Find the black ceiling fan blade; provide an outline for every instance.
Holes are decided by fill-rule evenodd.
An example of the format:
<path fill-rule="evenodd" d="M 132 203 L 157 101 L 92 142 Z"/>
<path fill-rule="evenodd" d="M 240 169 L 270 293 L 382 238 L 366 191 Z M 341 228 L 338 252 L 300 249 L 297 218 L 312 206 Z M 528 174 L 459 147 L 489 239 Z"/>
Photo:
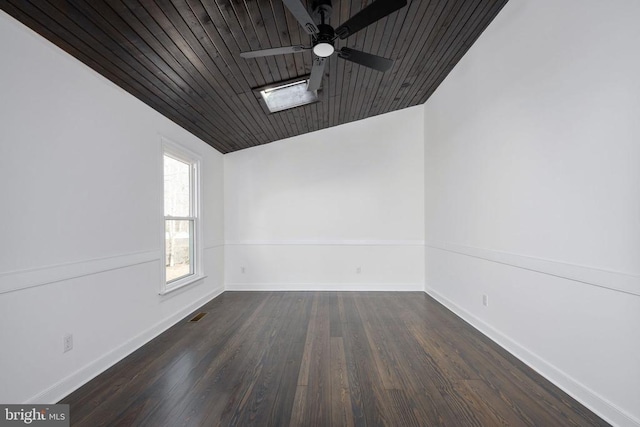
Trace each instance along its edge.
<path fill-rule="evenodd" d="M 306 32 L 311 35 L 316 35 L 319 31 L 315 23 L 307 10 L 304 5 L 300 0 L 283 0 L 284 4 L 289 10 Z"/>
<path fill-rule="evenodd" d="M 344 23 L 335 29 L 335 33 L 342 39 L 344 39 L 386 16 L 407 5 L 407 0 L 377 0 L 363 9 Z"/>
<path fill-rule="evenodd" d="M 252 58 L 270 56 L 276 55 L 293 53 L 302 52 L 311 48 L 309 48 L 302 45 L 296 45 L 294 46 L 280 47 L 276 48 L 264 49 L 255 51 L 245 52 L 240 53 L 240 56 L 244 58 Z"/>
<path fill-rule="evenodd" d="M 383 72 L 388 71 L 393 65 L 394 61 L 383 57 L 345 47 L 343 47 L 338 53 L 339 57 L 352 62 Z"/>
<path fill-rule="evenodd" d="M 324 70 L 327 60 L 327 58 L 314 56 L 314 61 L 307 87 L 307 91 L 315 91 L 319 89 L 323 80 Z"/>

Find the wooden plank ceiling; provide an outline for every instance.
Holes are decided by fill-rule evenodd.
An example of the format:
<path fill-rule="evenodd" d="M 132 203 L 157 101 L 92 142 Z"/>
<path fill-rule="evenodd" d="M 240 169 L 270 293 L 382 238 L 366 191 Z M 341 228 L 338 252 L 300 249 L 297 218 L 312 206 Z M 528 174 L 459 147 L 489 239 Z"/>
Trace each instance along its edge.
<path fill-rule="evenodd" d="M 344 40 L 337 39 L 336 49 L 345 46 L 396 60 L 393 68 L 385 74 L 332 56 L 326 68 L 318 103 L 271 114 L 264 112 L 252 88 L 309 74 L 312 64 L 311 52 L 252 59 L 241 59 L 239 52 L 299 44 L 310 45 L 310 39 L 280 0 L 0 0 L 0 8 L 221 152 L 226 153 L 424 103 L 508 0 L 410 0 L 407 6 Z M 369 4 L 371 0 L 333 0 L 333 12 L 329 23 L 335 28 Z M 311 11 L 311 0 L 302 1 Z"/>

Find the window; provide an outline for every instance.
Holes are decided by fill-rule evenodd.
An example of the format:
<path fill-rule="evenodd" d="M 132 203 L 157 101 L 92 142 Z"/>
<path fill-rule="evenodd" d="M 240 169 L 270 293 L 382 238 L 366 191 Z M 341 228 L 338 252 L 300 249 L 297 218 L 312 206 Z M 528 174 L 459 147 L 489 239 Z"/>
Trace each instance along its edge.
<path fill-rule="evenodd" d="M 200 259 L 201 247 L 199 236 L 200 232 L 199 215 L 199 159 L 193 154 L 165 141 L 163 145 L 163 154 L 164 222 L 163 226 L 164 242 L 164 250 L 163 285 L 161 291 L 163 293 L 179 288 L 203 277 Z"/>

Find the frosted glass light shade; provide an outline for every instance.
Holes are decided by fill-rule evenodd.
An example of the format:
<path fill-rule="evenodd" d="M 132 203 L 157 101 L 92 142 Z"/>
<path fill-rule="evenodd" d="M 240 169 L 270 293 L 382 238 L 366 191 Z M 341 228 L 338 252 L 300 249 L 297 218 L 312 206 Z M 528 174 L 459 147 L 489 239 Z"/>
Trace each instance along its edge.
<path fill-rule="evenodd" d="M 327 57 L 331 56 L 334 52 L 335 50 L 333 45 L 329 43 L 318 43 L 313 47 L 313 51 L 317 56 L 322 57 Z"/>

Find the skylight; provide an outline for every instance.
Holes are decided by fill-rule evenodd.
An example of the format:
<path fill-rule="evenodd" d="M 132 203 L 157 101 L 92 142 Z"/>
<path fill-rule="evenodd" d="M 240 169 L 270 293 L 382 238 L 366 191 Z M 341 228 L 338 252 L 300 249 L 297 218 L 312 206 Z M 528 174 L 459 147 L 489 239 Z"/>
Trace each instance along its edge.
<path fill-rule="evenodd" d="M 269 111 L 273 113 L 300 106 L 312 103 L 318 101 L 317 91 L 307 91 L 308 79 L 290 82 L 276 86 L 272 86 L 259 90 L 259 92 L 263 99 Z"/>

